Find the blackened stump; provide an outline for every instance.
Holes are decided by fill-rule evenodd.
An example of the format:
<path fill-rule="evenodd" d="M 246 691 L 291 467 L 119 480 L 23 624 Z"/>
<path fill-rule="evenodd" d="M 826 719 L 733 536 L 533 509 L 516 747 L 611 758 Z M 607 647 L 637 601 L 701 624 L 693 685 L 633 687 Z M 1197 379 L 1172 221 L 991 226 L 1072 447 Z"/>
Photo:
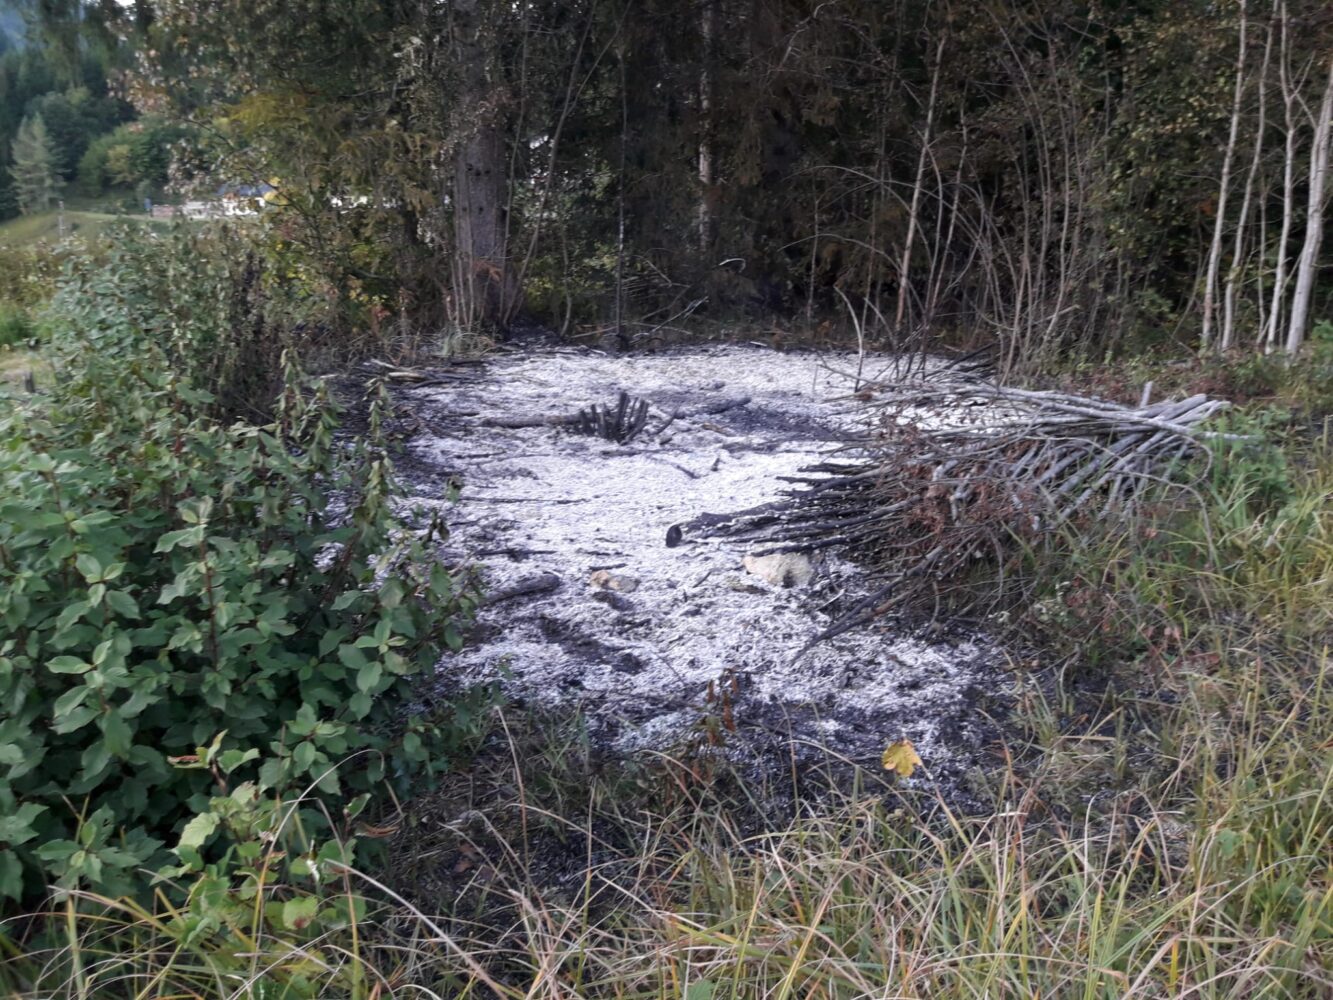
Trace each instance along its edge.
<path fill-rule="evenodd" d="M 596 404 L 585 410 L 581 410 L 572 427 L 576 432 L 605 439 L 620 444 L 628 443 L 645 427 L 649 411 L 649 405 L 646 401 L 631 396 L 622 390 L 614 407 L 603 407 Z"/>

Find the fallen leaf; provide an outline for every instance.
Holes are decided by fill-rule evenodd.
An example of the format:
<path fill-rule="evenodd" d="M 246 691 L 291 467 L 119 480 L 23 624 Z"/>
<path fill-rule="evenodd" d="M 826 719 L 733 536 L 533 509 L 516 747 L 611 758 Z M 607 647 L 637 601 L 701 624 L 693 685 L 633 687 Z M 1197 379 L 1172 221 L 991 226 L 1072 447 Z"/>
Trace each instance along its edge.
<path fill-rule="evenodd" d="M 924 763 L 917 754 L 911 740 L 904 739 L 892 743 L 885 749 L 882 759 L 882 765 L 885 770 L 897 772 L 903 778 L 911 777 L 915 769 Z"/>

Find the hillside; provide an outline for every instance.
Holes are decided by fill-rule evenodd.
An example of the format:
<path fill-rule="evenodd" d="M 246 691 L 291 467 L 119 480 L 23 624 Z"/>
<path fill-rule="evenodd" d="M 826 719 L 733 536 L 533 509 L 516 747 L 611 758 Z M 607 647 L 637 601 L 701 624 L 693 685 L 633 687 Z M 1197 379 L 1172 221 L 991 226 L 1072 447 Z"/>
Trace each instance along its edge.
<path fill-rule="evenodd" d="M 41 241 L 54 242 L 60 238 L 59 212 L 47 212 L 16 218 L 0 224 L 0 246 L 25 247 Z M 98 237 L 111 223 L 125 221 L 127 217 L 98 212 L 82 211 L 65 211 L 66 235 L 80 237 L 85 239 Z"/>

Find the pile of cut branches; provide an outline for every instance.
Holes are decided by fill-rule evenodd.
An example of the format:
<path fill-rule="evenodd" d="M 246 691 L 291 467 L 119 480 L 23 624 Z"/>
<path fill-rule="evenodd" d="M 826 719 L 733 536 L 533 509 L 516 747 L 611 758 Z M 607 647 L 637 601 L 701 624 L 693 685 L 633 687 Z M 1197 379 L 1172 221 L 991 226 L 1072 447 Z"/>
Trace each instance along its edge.
<path fill-rule="evenodd" d="M 708 534 L 757 545 L 766 553 L 841 549 L 865 568 L 873 590 L 819 638 L 828 638 L 889 611 L 992 603 L 1011 590 L 1013 557 L 1027 547 L 1094 520 L 1128 512 L 1149 485 L 1177 478 L 1185 459 L 1199 455 L 1218 434 L 1203 427 L 1227 402 L 1202 396 L 1135 407 L 1073 395 L 1003 386 L 966 368 L 909 369 L 857 393 L 871 410 L 870 432 L 846 448 L 858 453 L 854 461 L 830 461 L 808 468 L 783 500 L 734 514 L 706 514 L 672 529 L 668 545 Z"/>

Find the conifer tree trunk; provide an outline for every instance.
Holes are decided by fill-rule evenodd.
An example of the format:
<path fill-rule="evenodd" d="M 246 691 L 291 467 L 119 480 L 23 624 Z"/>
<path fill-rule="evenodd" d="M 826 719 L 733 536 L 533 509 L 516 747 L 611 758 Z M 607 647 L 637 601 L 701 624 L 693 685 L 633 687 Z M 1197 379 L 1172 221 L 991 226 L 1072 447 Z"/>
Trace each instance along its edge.
<path fill-rule="evenodd" d="M 460 261 L 455 280 L 462 301 L 460 311 L 469 320 L 502 327 L 519 307 L 519 297 L 508 257 L 505 217 L 507 189 L 506 147 L 499 106 L 499 97 L 488 73 L 488 54 L 483 35 L 484 22 L 481 0 L 455 0 L 450 41 L 462 83 L 460 99 L 469 110 L 470 129 L 459 138 L 455 155 L 452 189 L 455 238 Z"/>

